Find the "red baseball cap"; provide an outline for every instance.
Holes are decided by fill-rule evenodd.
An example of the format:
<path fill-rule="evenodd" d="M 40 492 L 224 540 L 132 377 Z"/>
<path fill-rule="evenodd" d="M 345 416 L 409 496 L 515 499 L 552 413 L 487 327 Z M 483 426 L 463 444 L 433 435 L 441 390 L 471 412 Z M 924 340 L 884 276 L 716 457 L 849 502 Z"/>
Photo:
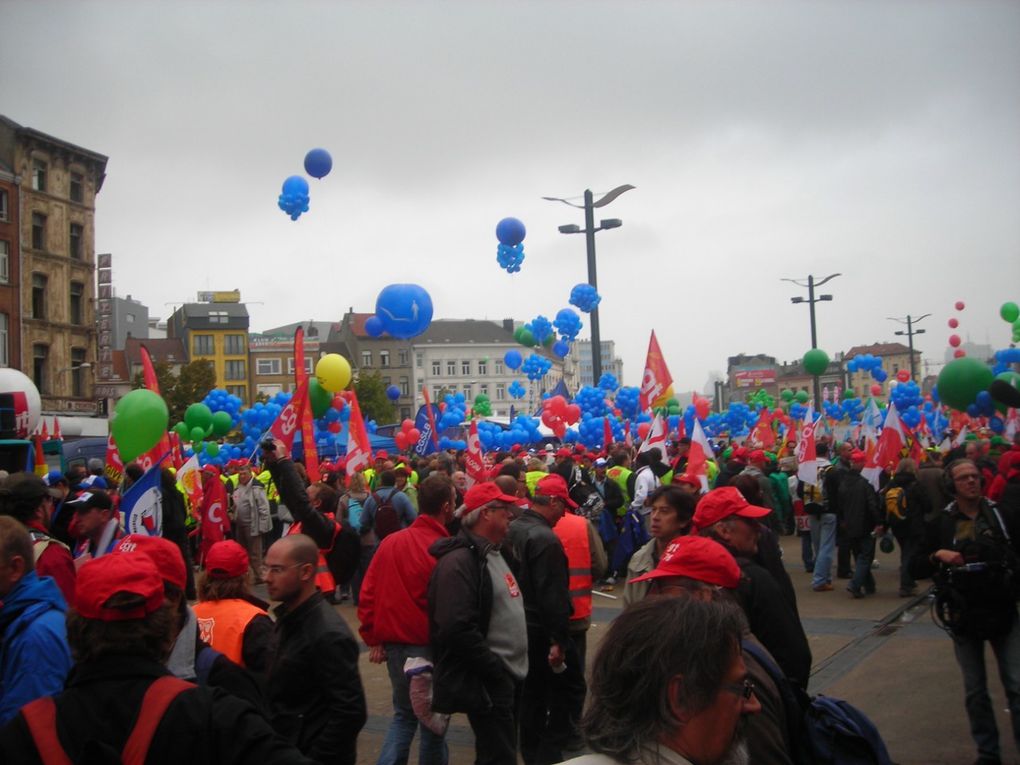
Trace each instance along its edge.
<path fill-rule="evenodd" d="M 214 464 L 210 463 L 205 465 L 202 469 L 205 471 L 218 476 L 221 474 L 219 467 Z"/>
<path fill-rule="evenodd" d="M 561 448 L 555 452 L 555 457 L 559 458 L 564 457 L 564 458 L 568 457 L 572 457 L 573 453 L 569 449 L 565 448 Z"/>
<path fill-rule="evenodd" d="M 862 451 L 854 449 L 850 456 L 851 461 L 857 463 L 862 463 L 866 462 L 866 454 Z"/>
<path fill-rule="evenodd" d="M 713 490 L 702 496 L 697 506 L 693 521 L 694 526 L 700 530 L 711 526 L 720 521 L 733 515 L 755 519 L 766 516 L 772 511 L 768 508 L 749 504 L 744 496 L 735 487 L 721 487 Z"/>
<path fill-rule="evenodd" d="M 385 460 L 389 458 L 388 452 L 384 450 L 381 450 L 375 454 L 375 460 Z"/>
<path fill-rule="evenodd" d="M 163 581 L 153 562 L 146 556 L 130 556 L 109 554 L 87 562 L 78 571 L 74 606 L 77 612 L 84 618 L 106 621 L 140 620 L 159 609 L 164 602 L 164 590 Z M 141 598 L 142 602 L 130 608 L 119 608 L 106 605 L 111 597 L 120 593 L 135 595 Z"/>
<path fill-rule="evenodd" d="M 225 540 L 213 544 L 206 555 L 205 564 L 207 575 L 210 579 L 218 580 L 231 579 L 245 575 L 249 567 L 249 556 L 243 547 L 234 540 Z"/>
<path fill-rule="evenodd" d="M 119 541 L 114 549 L 114 553 L 130 554 L 140 553 L 152 561 L 163 580 L 176 586 L 182 590 L 186 588 L 187 579 L 185 563 L 181 551 L 177 545 L 162 537 L 139 534 L 130 534 Z"/>
<path fill-rule="evenodd" d="M 765 451 L 758 449 L 751 451 L 748 455 L 748 461 L 753 463 L 758 462 L 765 462 L 766 460 Z"/>
<path fill-rule="evenodd" d="M 694 536 L 683 536 L 669 544 L 655 569 L 630 581 L 633 583 L 674 576 L 686 577 L 710 584 L 718 585 L 730 589 L 736 589 L 740 579 L 740 569 L 732 554 L 717 542 L 706 537 Z"/>
<path fill-rule="evenodd" d="M 690 485 L 699 491 L 702 489 L 702 484 L 698 478 L 688 473 L 679 473 L 673 475 L 672 484 L 679 484 L 681 483 Z"/>
<path fill-rule="evenodd" d="M 487 481 L 473 485 L 466 493 L 464 497 L 464 507 L 466 512 L 470 512 L 491 502 L 502 502 L 515 507 L 519 498 L 505 494 L 495 483 Z"/>
<path fill-rule="evenodd" d="M 557 474 L 550 474 L 538 481 L 536 487 L 537 493 L 547 496 L 561 498 L 572 510 L 578 507 L 577 503 L 570 498 L 568 488 L 565 479 L 561 476 Z"/>

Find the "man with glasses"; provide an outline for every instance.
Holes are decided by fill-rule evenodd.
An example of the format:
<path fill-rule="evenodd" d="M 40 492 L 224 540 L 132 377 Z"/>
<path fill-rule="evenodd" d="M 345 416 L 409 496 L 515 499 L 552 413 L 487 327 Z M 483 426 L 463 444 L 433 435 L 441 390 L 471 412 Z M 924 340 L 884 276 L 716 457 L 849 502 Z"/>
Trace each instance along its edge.
<path fill-rule="evenodd" d="M 939 585 L 935 606 L 953 636 L 955 655 L 963 675 L 966 709 L 981 765 L 1000 762 L 999 735 L 988 690 L 985 662 L 985 643 L 991 643 L 1006 694 L 1014 738 L 1020 746 L 1020 634 L 1016 606 L 1017 578 L 1020 574 L 1020 528 L 1015 515 L 984 498 L 982 475 L 977 464 L 971 459 L 957 459 L 947 466 L 944 474 L 945 488 L 954 500 L 927 525 L 924 543 L 913 558 L 911 573 L 917 578 L 935 577 Z"/>
<path fill-rule="evenodd" d="M 356 746 L 358 733 L 366 721 L 366 703 L 358 668 L 359 647 L 347 625 L 316 588 L 316 571 L 320 551 L 311 538 L 301 533 L 281 538 L 268 549 L 261 571 L 270 599 L 282 602 L 274 611 L 276 622 L 265 690 L 272 725 L 280 735 L 295 745 L 307 756 L 320 762 L 354 765 L 357 758 Z"/>

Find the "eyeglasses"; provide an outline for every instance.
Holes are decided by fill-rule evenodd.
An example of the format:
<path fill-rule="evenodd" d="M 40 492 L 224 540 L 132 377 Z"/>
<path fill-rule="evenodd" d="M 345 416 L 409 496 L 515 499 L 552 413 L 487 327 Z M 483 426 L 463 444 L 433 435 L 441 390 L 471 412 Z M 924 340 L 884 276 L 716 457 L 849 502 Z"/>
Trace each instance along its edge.
<path fill-rule="evenodd" d="M 262 565 L 259 570 L 262 577 L 265 578 L 268 574 L 277 575 L 282 574 L 284 571 L 309 564 L 297 563 L 285 566 L 277 565 Z"/>
<path fill-rule="evenodd" d="M 964 474 L 966 475 L 957 476 L 953 479 L 955 483 L 956 482 L 976 481 L 980 481 L 981 477 L 977 474 Z"/>
<path fill-rule="evenodd" d="M 722 686 L 723 690 L 733 693 L 738 696 L 742 697 L 744 701 L 749 701 L 754 693 L 755 689 L 755 685 L 753 681 L 749 679 L 745 679 L 742 683 L 726 684 Z"/>

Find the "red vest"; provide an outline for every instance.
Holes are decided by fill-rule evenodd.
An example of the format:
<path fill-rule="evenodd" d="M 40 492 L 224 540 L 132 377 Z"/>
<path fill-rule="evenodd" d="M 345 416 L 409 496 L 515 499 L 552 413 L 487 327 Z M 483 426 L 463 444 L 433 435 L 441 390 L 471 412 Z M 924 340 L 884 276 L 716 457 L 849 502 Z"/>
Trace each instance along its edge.
<path fill-rule="evenodd" d="M 588 521 L 582 517 L 567 512 L 554 527 L 554 531 L 562 544 L 568 561 L 570 598 L 573 606 L 572 622 L 589 618 L 592 612 L 592 590 L 593 582 L 591 570 L 591 553 L 588 532 Z"/>
<path fill-rule="evenodd" d="M 243 659 L 243 639 L 245 630 L 252 619 L 259 615 L 266 615 L 265 611 L 246 601 L 238 599 L 227 599 L 216 601 L 207 601 L 196 604 L 193 609 L 197 618 L 200 637 L 213 648 L 226 656 L 240 666 L 245 666 Z"/>

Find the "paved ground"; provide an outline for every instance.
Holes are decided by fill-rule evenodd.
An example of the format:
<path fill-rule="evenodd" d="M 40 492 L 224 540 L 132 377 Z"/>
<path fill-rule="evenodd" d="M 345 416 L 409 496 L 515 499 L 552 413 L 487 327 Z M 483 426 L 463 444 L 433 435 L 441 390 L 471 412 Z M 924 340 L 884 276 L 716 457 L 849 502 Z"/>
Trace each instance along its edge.
<path fill-rule="evenodd" d="M 854 600 L 839 587 L 846 583 L 838 579 L 836 591 L 818 594 L 810 590 L 810 578 L 799 564 L 799 542 L 788 537 L 783 541 L 789 568 L 797 591 L 800 611 L 814 656 L 811 690 L 846 699 L 865 711 L 877 724 L 888 745 L 894 761 L 906 765 L 959 765 L 972 762 L 976 756 L 967 728 L 960 674 L 954 661 L 951 640 L 932 623 L 926 600 L 905 600 L 897 597 L 898 551 L 892 555 L 879 555 L 880 567 L 875 573 L 879 593 L 863 600 Z M 367 653 L 362 651 L 361 672 L 368 700 L 369 720 L 359 739 L 359 763 L 375 763 L 388 724 L 390 686 L 384 667 L 368 663 Z M 449 737 L 452 764 L 473 763 L 473 738 L 465 717 L 457 715 L 452 722 Z M 589 643 L 589 656 L 594 654 L 607 625 L 621 609 L 621 602 L 598 597 Z M 1000 682 L 992 678 L 993 697 L 1002 736 L 1005 762 L 1020 762 L 1011 735 Z M 337 608 L 356 632 L 357 620 L 353 607 L 347 603 Z M 989 653 L 990 677 L 995 678 L 994 660 Z M 411 763 L 416 762 L 416 750 L 412 751 Z"/>

